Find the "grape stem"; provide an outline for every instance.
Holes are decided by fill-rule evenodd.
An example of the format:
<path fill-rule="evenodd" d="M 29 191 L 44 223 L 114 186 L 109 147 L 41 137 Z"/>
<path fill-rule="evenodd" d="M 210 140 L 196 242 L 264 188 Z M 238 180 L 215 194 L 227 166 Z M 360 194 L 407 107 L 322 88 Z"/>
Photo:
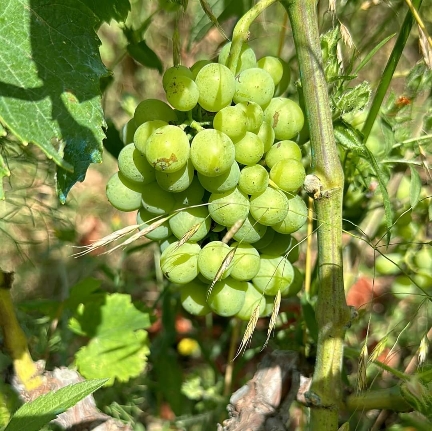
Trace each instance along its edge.
<path fill-rule="evenodd" d="M 322 61 L 318 26 L 317 5 L 316 0 L 281 0 L 282 4 L 288 12 L 297 54 L 310 134 L 312 161 L 312 173 L 319 179 L 321 192 L 315 196 L 315 205 L 319 229 L 317 233 L 318 249 L 318 299 L 315 312 L 319 330 L 315 369 L 311 387 L 308 393 L 311 404 L 310 428 L 316 431 L 329 431 L 338 429 L 338 411 L 343 404 L 341 385 L 341 378 L 343 351 L 343 342 L 346 328 L 351 318 L 345 297 L 343 279 L 342 244 L 342 206 L 344 175 L 335 143 L 329 99 Z"/>
<path fill-rule="evenodd" d="M 256 4 L 244 15 L 240 19 L 236 25 L 233 32 L 233 37 L 229 55 L 228 54 L 227 66 L 235 76 L 237 67 L 240 56 L 243 43 L 247 42 L 250 34 L 249 29 L 252 23 L 262 12 L 264 10 L 278 0 L 261 0 Z"/>

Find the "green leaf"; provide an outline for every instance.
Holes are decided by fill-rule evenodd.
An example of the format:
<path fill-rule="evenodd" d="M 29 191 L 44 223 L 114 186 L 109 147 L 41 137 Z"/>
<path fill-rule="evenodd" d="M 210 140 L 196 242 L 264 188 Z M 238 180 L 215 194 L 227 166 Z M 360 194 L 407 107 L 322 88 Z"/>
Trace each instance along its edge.
<path fill-rule="evenodd" d="M 121 337 L 125 332 L 148 328 L 151 324 L 149 314 L 138 310 L 131 301 L 130 295 L 126 294 L 111 294 L 104 297 L 102 301 L 91 302 L 83 305 L 75 317 L 70 319 L 69 324 L 70 329 L 79 334 L 84 334 L 89 337 L 114 338 Z"/>
<path fill-rule="evenodd" d="M 335 103 L 337 109 L 343 114 L 357 110 L 361 110 L 368 104 L 370 97 L 371 93 L 371 89 L 369 83 L 365 81 L 365 82 L 359 84 L 353 88 L 346 89 L 338 98 Z"/>
<path fill-rule="evenodd" d="M 334 132 L 335 138 L 337 143 L 342 146 L 345 150 L 360 153 L 364 152 L 365 148 L 363 142 L 363 138 L 360 132 L 352 126 L 344 121 L 340 120 L 334 124 Z"/>
<path fill-rule="evenodd" d="M 59 0 L 55 2 L 48 0 L 5 0 L 0 11 L 0 39 L 2 43 L 0 54 L 0 120 L 23 144 L 32 143 L 41 148 L 44 153 L 58 165 L 57 178 L 57 188 L 60 201 L 64 203 L 71 187 L 78 181 L 83 181 L 89 164 L 101 162 L 103 131 L 105 125 L 101 104 L 99 81 L 107 72 L 101 61 L 99 53 L 99 41 L 94 30 L 99 21 L 83 3 L 72 0 Z"/>
<path fill-rule="evenodd" d="M 410 187 L 410 204 L 412 208 L 416 208 L 414 207 L 419 203 L 422 186 L 422 183 L 420 177 L 418 173 L 414 167 L 410 165 L 411 176 Z"/>
<path fill-rule="evenodd" d="M 81 400 L 101 387 L 105 384 L 106 379 L 94 380 L 76 383 L 62 388 L 56 391 L 42 395 L 36 399 L 25 404 L 15 412 L 11 420 L 4 431 L 38 431 L 45 425 L 55 418 L 60 414 L 76 404 Z"/>
<path fill-rule="evenodd" d="M 131 8 L 129 0 L 81 0 L 88 8 L 92 10 L 95 15 L 101 20 L 99 21 L 105 21 L 109 23 L 111 19 L 121 22 L 125 21 L 126 18 Z"/>
<path fill-rule="evenodd" d="M 92 278 L 87 278 L 82 280 L 73 286 L 70 290 L 68 299 L 65 302 L 65 307 L 73 311 L 75 311 L 79 304 L 85 304 L 95 299 L 95 293 L 100 287 L 102 282 L 100 280 Z M 101 296 L 97 295 L 99 301 Z"/>
<path fill-rule="evenodd" d="M 406 401 L 417 411 L 421 413 L 425 416 L 430 420 L 432 420 L 432 384 L 426 384 L 420 380 L 418 376 L 414 375 L 415 376 L 409 376 L 405 382 L 401 384 L 401 393 Z"/>
<path fill-rule="evenodd" d="M 132 331 L 126 330 L 115 337 L 111 334 L 110 336 L 98 336 L 94 338 L 84 347 L 79 350 L 75 356 L 76 364 L 81 374 L 87 378 L 110 378 L 106 385 L 112 385 L 115 379 L 121 382 L 126 382 L 133 378 L 138 376 L 144 371 L 148 356 L 150 352 L 147 332 L 144 330 Z"/>
<path fill-rule="evenodd" d="M 127 46 L 127 50 L 130 55 L 138 62 L 143 65 L 149 68 L 156 69 L 162 74 L 163 72 L 163 66 L 162 62 L 154 51 L 146 44 L 145 40 L 143 40 L 138 43 L 129 43 Z"/>
<path fill-rule="evenodd" d="M 301 301 L 302 311 L 304 320 L 308 329 L 310 335 L 314 342 L 318 342 L 318 325 L 317 323 L 314 309 L 309 300 L 303 294 Z"/>

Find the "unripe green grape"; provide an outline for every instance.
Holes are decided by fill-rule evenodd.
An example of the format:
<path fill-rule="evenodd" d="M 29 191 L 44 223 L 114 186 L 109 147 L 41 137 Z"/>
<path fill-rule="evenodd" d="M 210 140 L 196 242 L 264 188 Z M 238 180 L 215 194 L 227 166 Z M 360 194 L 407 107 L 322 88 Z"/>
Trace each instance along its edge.
<path fill-rule="evenodd" d="M 201 206 L 199 207 L 191 207 L 185 208 L 178 212 L 169 219 L 169 225 L 174 235 L 179 239 L 183 238 L 187 234 L 193 229 L 195 231 L 192 236 L 187 240 L 190 242 L 196 242 L 202 240 L 207 235 L 210 230 L 211 224 L 211 219 L 208 210 L 206 206 Z"/>
<path fill-rule="evenodd" d="M 158 184 L 163 190 L 173 193 L 177 193 L 186 190 L 191 184 L 194 177 L 194 169 L 192 163 L 189 159 L 184 167 L 177 171 L 172 173 L 163 172 L 159 171 L 155 171 L 155 177 Z"/>
<path fill-rule="evenodd" d="M 267 153 L 271 148 L 274 142 L 275 137 L 275 133 L 269 122 L 263 121 L 261 125 L 257 134 L 263 142 L 264 146 L 264 153 Z"/>
<path fill-rule="evenodd" d="M 165 240 L 171 236 L 172 234 L 168 221 L 167 221 L 162 224 L 151 231 L 144 236 L 153 241 L 161 241 Z M 142 208 L 137 212 L 137 224 L 142 225 L 138 228 L 141 230 L 145 229 L 153 223 L 158 221 L 158 217 Z"/>
<path fill-rule="evenodd" d="M 246 243 L 254 244 L 262 239 L 266 233 L 268 227 L 261 224 L 254 220 L 252 216 L 248 215 L 248 216 L 244 221 L 242 225 L 233 236 L 234 239 L 239 242 Z"/>
<path fill-rule="evenodd" d="M 270 171 L 270 179 L 281 189 L 286 192 L 295 192 L 303 185 L 306 175 L 305 170 L 303 164 L 299 161 L 295 159 L 283 159 L 274 164 Z"/>
<path fill-rule="evenodd" d="M 230 251 L 230 247 L 221 241 L 211 241 L 202 248 L 198 257 L 198 268 L 201 274 L 208 280 L 213 281 L 218 273 L 220 272 L 222 264 Z M 219 279 L 223 279 L 229 276 L 231 272 L 232 266 L 228 265 L 226 269 L 221 273 L 219 275 Z"/>
<path fill-rule="evenodd" d="M 256 56 L 254 52 L 246 42 L 242 46 L 236 69 L 236 75 L 242 71 L 246 69 L 256 67 Z M 227 66 L 228 58 L 232 42 L 229 42 L 223 46 L 219 54 L 218 58 L 218 62 L 223 65 Z"/>
<path fill-rule="evenodd" d="M 159 246 L 161 253 L 170 245 L 178 241 L 178 238 L 173 235 L 172 235 L 167 238 L 159 242 Z"/>
<path fill-rule="evenodd" d="M 298 294 L 302 288 L 304 280 L 304 276 L 297 267 L 293 266 L 294 274 L 293 280 L 291 284 L 281 291 L 281 296 L 284 297 L 292 297 Z"/>
<path fill-rule="evenodd" d="M 148 161 L 156 170 L 171 173 L 180 170 L 186 163 L 189 158 L 190 148 L 188 137 L 183 130 L 176 126 L 168 125 L 157 129 L 147 140 L 145 153 Z"/>
<path fill-rule="evenodd" d="M 269 121 L 275 132 L 276 139 L 281 140 L 293 139 L 301 130 L 304 124 L 304 116 L 302 111 L 298 104 L 288 98 L 276 97 L 271 100 L 264 112 L 264 117 L 266 121 Z"/>
<path fill-rule="evenodd" d="M 262 107 L 256 103 L 252 102 L 243 102 L 236 104 L 236 107 L 242 109 L 246 116 L 247 124 L 247 131 L 254 133 L 258 133 L 259 130 L 263 122 L 264 117 L 264 113 Z"/>
<path fill-rule="evenodd" d="M 234 76 L 226 66 L 216 63 L 210 63 L 202 68 L 198 73 L 195 80 L 199 90 L 199 98 L 198 103 L 206 110 L 210 112 L 216 112 L 231 104 L 235 89 L 235 81 Z"/>
<path fill-rule="evenodd" d="M 432 277 L 430 273 L 422 272 L 418 272 L 418 273 L 414 275 L 414 280 L 419 287 L 423 289 L 428 289 L 432 288 Z"/>
<path fill-rule="evenodd" d="M 220 316 L 226 317 L 233 316 L 241 310 L 245 300 L 245 293 L 247 289 L 247 282 L 235 280 L 228 276 L 226 279 L 219 281 L 215 283 L 210 294 L 209 294 L 207 302 L 213 311 Z"/>
<path fill-rule="evenodd" d="M 145 150 L 147 141 L 151 134 L 155 131 L 161 127 L 168 125 L 167 121 L 159 120 L 152 120 L 144 123 L 139 126 L 136 130 L 133 139 L 134 144 L 138 151 L 145 155 Z"/>
<path fill-rule="evenodd" d="M 142 153 L 138 151 L 133 143 L 130 143 L 121 150 L 118 157 L 118 162 L 119 170 L 126 179 L 143 184 L 147 184 L 155 181 L 155 170 L 148 162 L 146 158 Z"/>
<path fill-rule="evenodd" d="M 267 226 L 272 226 L 284 220 L 288 213 L 288 199 L 281 191 L 268 187 L 265 191 L 259 194 L 251 196 L 250 201 L 250 214 L 260 223 Z"/>
<path fill-rule="evenodd" d="M 134 134 L 137 128 L 136 124 L 135 123 L 134 118 L 132 118 L 122 127 L 121 132 L 121 139 L 124 145 L 134 142 Z"/>
<path fill-rule="evenodd" d="M 283 73 L 282 77 L 280 81 L 276 86 L 275 91 L 275 95 L 277 96 L 281 96 L 287 89 L 289 85 L 291 78 L 291 69 L 289 65 L 285 60 L 279 59 L 282 64 L 283 68 Z"/>
<path fill-rule="evenodd" d="M 266 247 L 261 248 L 260 251 L 263 254 L 271 256 L 284 256 L 291 247 L 292 245 L 292 237 L 289 235 L 285 235 L 276 233 L 273 238 L 272 242 Z"/>
<path fill-rule="evenodd" d="M 401 273 L 401 269 L 399 268 L 403 263 L 403 256 L 398 253 L 389 253 L 385 255 L 379 255 L 375 260 L 375 268 L 378 273 L 382 275 L 396 275 Z"/>
<path fill-rule="evenodd" d="M 391 285 L 391 290 L 393 294 L 398 295 L 416 295 L 418 292 L 418 288 L 415 286 L 413 282 L 408 276 L 404 275 L 398 275 L 393 281 Z"/>
<path fill-rule="evenodd" d="M 179 192 L 174 195 L 174 198 L 177 204 L 181 206 L 186 206 L 195 205 L 199 204 L 202 200 L 204 196 L 205 190 L 200 183 L 196 175 L 194 177 L 190 185 L 185 191 Z"/>
<path fill-rule="evenodd" d="M 258 242 L 253 243 L 253 245 L 256 249 L 260 251 L 269 245 L 272 241 L 276 233 L 275 232 L 271 227 L 268 227 L 265 233 L 262 238 L 257 241 Z"/>
<path fill-rule="evenodd" d="M 177 80 L 180 77 L 185 77 L 189 78 L 193 80 L 194 76 L 191 70 L 188 68 L 182 65 L 179 65 L 168 68 L 163 75 L 162 80 L 162 85 L 165 91 L 169 85 L 173 80 Z"/>
<path fill-rule="evenodd" d="M 265 56 L 258 60 L 257 65 L 260 68 L 266 71 L 272 78 L 276 87 L 281 80 L 284 72 L 283 65 L 281 61 L 278 57 L 269 56 Z"/>
<path fill-rule="evenodd" d="M 141 198 L 143 190 L 145 186 L 141 184 L 130 181 L 123 177 L 121 173 L 117 172 L 111 176 L 106 185 L 106 195 L 108 200 L 112 206 L 121 211 L 127 212 L 139 209 L 141 205 Z"/>
<path fill-rule="evenodd" d="M 236 103 L 245 102 L 254 102 L 261 106 L 266 106 L 270 101 L 274 94 L 275 86 L 272 77 L 265 70 L 258 68 L 251 68 L 243 71 L 238 75 L 236 77 L 236 81 L 235 92 L 232 100 Z"/>
<path fill-rule="evenodd" d="M 239 181 L 240 173 L 240 169 L 237 162 L 234 162 L 229 170 L 221 175 L 214 177 L 209 177 L 205 176 L 198 172 L 198 178 L 201 184 L 205 189 L 211 193 L 219 193 L 231 190 L 236 187 Z"/>
<path fill-rule="evenodd" d="M 285 253 L 284 257 L 285 257 L 292 263 L 296 262 L 299 258 L 300 254 L 300 249 L 298 240 L 294 237 L 292 237 L 291 246 L 289 250 Z"/>
<path fill-rule="evenodd" d="M 275 297 L 274 296 L 264 295 L 265 301 L 265 305 L 264 310 L 260 316 L 261 317 L 266 317 L 271 316 L 273 312 L 274 306 Z"/>
<path fill-rule="evenodd" d="M 417 267 L 426 271 L 428 271 L 432 273 L 432 249 L 429 244 L 429 246 L 428 247 L 424 246 L 419 250 L 418 250 L 414 256 L 414 261 Z"/>
<path fill-rule="evenodd" d="M 208 64 L 212 63 L 211 62 L 210 60 L 199 60 L 193 64 L 190 68 L 191 71 L 193 75 L 193 79 L 195 80 L 197 75 L 202 68 Z"/>
<path fill-rule="evenodd" d="M 241 192 L 238 188 L 233 188 L 235 189 L 225 192 L 211 194 L 208 201 L 209 203 L 209 212 L 213 220 L 221 225 L 228 227 L 232 226 L 239 220 L 244 220 L 247 216 L 249 212 L 249 201 L 246 195 Z"/>
<path fill-rule="evenodd" d="M 284 140 L 275 143 L 268 151 L 265 157 L 265 162 L 269 169 L 270 169 L 279 161 L 287 159 L 295 159 L 301 162 L 302 158 L 301 148 L 293 141 L 288 140 Z"/>
<path fill-rule="evenodd" d="M 238 188 L 244 193 L 248 195 L 252 195 L 262 193 L 267 189 L 269 181 L 269 175 L 266 169 L 263 166 L 255 164 L 257 165 L 246 166 L 241 170 L 240 175 L 238 182 Z"/>
<path fill-rule="evenodd" d="M 247 119 L 243 109 L 237 106 L 227 106 L 216 113 L 216 114 L 213 120 L 213 128 L 218 130 L 226 134 L 234 141 L 241 139 L 245 134 L 247 130 Z"/>
<path fill-rule="evenodd" d="M 196 279 L 185 285 L 181 286 L 180 293 L 180 298 L 182 306 L 187 312 L 193 315 L 199 316 L 203 316 L 211 312 L 211 310 L 206 301 L 207 295 L 207 285 Z"/>
<path fill-rule="evenodd" d="M 168 102 L 176 109 L 180 111 L 188 111 L 193 109 L 197 105 L 199 97 L 199 91 L 197 86 L 195 82 L 190 78 L 186 76 L 180 76 L 175 79 L 171 80 L 167 85 L 166 89 L 165 89 Z"/>
<path fill-rule="evenodd" d="M 245 165 L 254 165 L 260 161 L 264 153 L 264 145 L 260 138 L 255 134 L 251 132 L 246 132 L 245 136 L 235 143 L 235 160 L 239 163 Z"/>
<path fill-rule="evenodd" d="M 260 317 L 264 313 L 266 306 L 266 301 L 264 296 L 262 292 L 258 291 L 252 283 L 247 283 L 248 285 L 247 289 L 245 293 L 245 300 L 243 305 L 240 311 L 235 316 L 242 320 L 248 321 L 254 313 L 256 308 L 258 308 Z"/>
<path fill-rule="evenodd" d="M 261 255 L 261 259 L 260 268 L 256 276 L 252 280 L 252 282 L 257 289 L 267 295 L 276 295 L 279 290 L 284 291 L 292 283 L 294 276 L 294 271 L 293 267 L 289 261 L 283 257 L 277 257 L 265 255 Z"/>
<path fill-rule="evenodd" d="M 234 144 L 228 136 L 222 132 L 212 129 L 204 129 L 195 135 L 192 141 L 190 149 L 190 156 L 195 169 L 203 175 L 210 177 L 218 176 L 226 172 L 231 168 L 235 158 L 235 151 Z"/>
<path fill-rule="evenodd" d="M 144 123 L 148 121 L 155 120 L 162 120 L 168 122 L 176 122 L 178 119 L 176 114 L 170 106 L 164 102 L 160 100 L 156 99 L 146 99 L 138 104 L 135 110 L 134 116 L 134 120 L 137 127 Z"/>
<path fill-rule="evenodd" d="M 157 182 L 153 182 L 144 186 L 142 192 L 142 206 L 148 211 L 153 214 L 158 215 L 163 215 L 169 213 L 173 210 L 175 204 L 175 200 L 174 195 L 160 188 Z"/>
<path fill-rule="evenodd" d="M 198 267 L 197 263 L 200 250 L 200 246 L 195 243 L 189 243 L 187 242 L 179 246 L 177 241 L 166 248 L 161 255 L 160 260 L 160 266 L 163 273 L 167 279 L 174 283 L 183 284 L 187 284 L 197 277 L 198 273 Z"/>
<path fill-rule="evenodd" d="M 300 196 L 296 195 L 288 201 L 289 210 L 285 218 L 280 222 L 273 225 L 272 226 L 275 231 L 284 234 L 290 234 L 298 230 L 306 223 L 307 219 L 307 215 L 308 211 L 306 205 L 303 200 Z"/>
<path fill-rule="evenodd" d="M 231 271 L 230 276 L 235 279 L 240 280 L 247 281 L 252 279 L 258 272 L 260 264 L 260 256 L 257 250 L 251 245 L 247 243 L 240 243 L 236 242 L 231 244 L 231 248 L 236 248 L 231 267 Z"/>

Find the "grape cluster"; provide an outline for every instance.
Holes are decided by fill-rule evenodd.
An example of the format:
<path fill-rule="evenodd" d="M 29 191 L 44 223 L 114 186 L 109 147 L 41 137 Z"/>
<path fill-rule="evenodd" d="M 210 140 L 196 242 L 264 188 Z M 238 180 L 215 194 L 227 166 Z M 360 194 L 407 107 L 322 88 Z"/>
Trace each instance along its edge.
<path fill-rule="evenodd" d="M 226 65 L 230 48 L 229 42 L 221 51 L 217 62 L 200 60 L 190 68 L 179 65 L 166 70 L 162 81 L 168 103 L 152 98 L 139 103 L 132 118 L 123 131 L 124 146 L 118 158 L 119 171 L 109 179 L 106 191 L 109 202 L 120 211 L 137 211 L 137 221 L 141 229 L 148 228 L 160 216 L 170 216 L 167 220 L 147 233 L 146 237 L 159 242 L 161 250 L 160 267 L 170 281 L 180 285 L 182 306 L 192 314 L 203 315 L 212 311 L 222 316 L 236 316 L 247 321 L 258 307 L 261 317 L 271 312 L 275 295 L 280 291 L 283 297 L 295 295 L 301 287 L 302 275 L 292 264 L 298 257 L 297 241 L 290 235 L 301 228 L 307 219 L 307 206 L 297 193 L 305 179 L 301 150 L 293 140 L 303 127 L 304 117 L 301 108 L 291 99 L 276 96 L 285 91 L 289 82 L 289 68 L 280 58 L 268 56 L 257 61 L 254 51 L 245 43 L 234 75 Z"/>

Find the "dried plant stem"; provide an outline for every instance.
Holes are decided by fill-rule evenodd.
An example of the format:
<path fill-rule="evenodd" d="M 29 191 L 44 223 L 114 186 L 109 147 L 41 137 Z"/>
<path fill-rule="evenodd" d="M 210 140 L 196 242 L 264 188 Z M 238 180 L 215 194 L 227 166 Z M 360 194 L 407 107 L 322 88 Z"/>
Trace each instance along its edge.
<path fill-rule="evenodd" d="M 329 431 L 338 429 L 338 411 L 342 403 L 341 378 L 343 351 L 343 342 L 346 326 L 350 319 L 349 309 L 346 304 L 343 281 L 342 244 L 342 204 L 344 177 L 335 142 L 327 86 L 323 70 L 318 27 L 316 1 L 308 0 L 281 0 L 289 15 L 300 69 L 301 80 L 310 132 L 310 138 L 312 150 L 312 173 L 319 178 L 324 194 L 315 200 L 317 219 L 320 228 L 317 233 L 318 251 L 318 268 L 319 286 L 316 316 L 319 330 L 316 363 L 311 389 L 308 394 L 308 399 L 311 406 L 311 428 L 315 431 Z"/>
<path fill-rule="evenodd" d="M 35 389 L 42 384 L 42 380 L 38 372 L 37 366 L 33 361 L 29 352 L 26 337 L 19 324 L 15 313 L 10 293 L 12 281 L 12 274 L 4 272 L 0 270 L 0 324 L 3 334 L 4 346 L 8 351 L 12 359 L 15 373 L 27 392 Z"/>

